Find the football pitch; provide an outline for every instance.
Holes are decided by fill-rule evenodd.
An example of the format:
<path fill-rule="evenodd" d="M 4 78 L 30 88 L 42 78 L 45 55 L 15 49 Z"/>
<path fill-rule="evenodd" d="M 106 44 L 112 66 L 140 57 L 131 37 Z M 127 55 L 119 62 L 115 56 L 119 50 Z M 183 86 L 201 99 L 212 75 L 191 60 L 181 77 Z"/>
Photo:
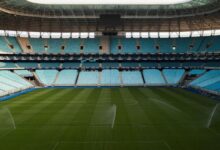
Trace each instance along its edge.
<path fill-rule="evenodd" d="M 153 87 L 151 88 L 81 88 L 75 89 L 71 88 L 63 89 L 39 89 L 34 91 L 0 103 L 0 150 L 220 150 L 220 106 L 219 102 L 181 89 L 173 88 L 167 88 Z"/>

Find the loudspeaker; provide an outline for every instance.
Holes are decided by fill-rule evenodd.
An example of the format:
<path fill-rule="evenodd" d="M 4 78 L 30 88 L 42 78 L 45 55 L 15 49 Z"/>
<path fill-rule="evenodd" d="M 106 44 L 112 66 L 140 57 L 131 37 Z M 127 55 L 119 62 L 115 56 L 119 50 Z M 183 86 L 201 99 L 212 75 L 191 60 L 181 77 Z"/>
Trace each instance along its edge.
<path fill-rule="evenodd" d="M 106 36 L 117 36 L 119 34 L 115 31 L 114 33 L 113 31 L 111 32 L 106 31 L 101 33 L 103 34 L 101 35 Z"/>
<path fill-rule="evenodd" d="M 101 25 L 108 26 L 106 27 L 111 27 L 120 26 L 122 21 L 121 20 L 121 16 L 118 14 L 102 14 L 100 15 L 99 24 Z"/>

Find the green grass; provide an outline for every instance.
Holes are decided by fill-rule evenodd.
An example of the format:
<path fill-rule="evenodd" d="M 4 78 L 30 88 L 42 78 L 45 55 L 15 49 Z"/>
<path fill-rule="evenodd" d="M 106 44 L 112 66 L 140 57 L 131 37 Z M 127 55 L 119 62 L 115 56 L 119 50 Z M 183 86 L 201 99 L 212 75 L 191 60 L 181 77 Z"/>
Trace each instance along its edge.
<path fill-rule="evenodd" d="M 0 150 L 220 150 L 220 105 L 218 108 L 218 102 L 208 98 L 197 95 L 181 89 L 169 88 L 156 88 L 128 88 L 96 89 L 40 89 L 4 102 L 0 102 Z"/>

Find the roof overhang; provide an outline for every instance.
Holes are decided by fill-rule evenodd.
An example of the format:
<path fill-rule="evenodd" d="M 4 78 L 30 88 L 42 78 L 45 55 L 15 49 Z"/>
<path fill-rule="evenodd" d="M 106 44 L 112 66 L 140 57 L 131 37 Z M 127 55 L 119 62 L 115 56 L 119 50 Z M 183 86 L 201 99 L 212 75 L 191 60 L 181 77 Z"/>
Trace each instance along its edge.
<path fill-rule="evenodd" d="M 26 0 L 32 3 L 40 4 L 51 5 L 173 5 L 185 3 L 192 1 L 193 0 Z"/>

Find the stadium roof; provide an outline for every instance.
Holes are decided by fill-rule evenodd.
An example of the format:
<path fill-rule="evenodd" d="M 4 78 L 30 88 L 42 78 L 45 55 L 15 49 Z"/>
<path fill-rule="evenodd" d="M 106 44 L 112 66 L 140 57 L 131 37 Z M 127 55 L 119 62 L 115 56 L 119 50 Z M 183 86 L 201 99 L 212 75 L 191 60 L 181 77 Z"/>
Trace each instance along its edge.
<path fill-rule="evenodd" d="M 26 30 L 41 31 L 100 31 L 104 30 L 104 27 L 97 27 L 98 21 L 100 14 L 120 14 L 123 21 L 121 26 L 119 26 L 117 30 L 124 31 L 179 31 L 209 29 L 213 29 L 220 28 L 220 0 L 176 0 L 175 4 L 169 4 L 170 0 L 145 0 L 147 1 L 138 0 L 109 1 L 113 3 L 105 4 L 110 0 L 102 0 L 103 4 L 95 4 L 100 0 L 83 1 L 81 0 L 75 1 L 80 4 L 68 4 L 65 0 L 60 1 L 65 4 L 54 4 L 52 3 L 58 0 L 18 0 L 0 0 L 0 29 Z M 87 2 L 85 3 L 93 2 L 93 5 L 87 5 L 79 2 Z M 41 2 L 46 2 L 52 4 L 38 4 Z M 128 4 L 133 2 L 137 3 L 136 5 Z M 120 2 L 124 2 L 126 4 L 117 4 Z M 146 1 L 146 4 L 141 4 Z"/>
<path fill-rule="evenodd" d="M 121 1 L 113 0 L 79 0 L 45 0 L 27 0 L 27 1 L 38 4 L 55 5 L 144 5 L 166 5 L 177 4 L 184 3 L 192 1 L 193 0 L 119 0 Z"/>

